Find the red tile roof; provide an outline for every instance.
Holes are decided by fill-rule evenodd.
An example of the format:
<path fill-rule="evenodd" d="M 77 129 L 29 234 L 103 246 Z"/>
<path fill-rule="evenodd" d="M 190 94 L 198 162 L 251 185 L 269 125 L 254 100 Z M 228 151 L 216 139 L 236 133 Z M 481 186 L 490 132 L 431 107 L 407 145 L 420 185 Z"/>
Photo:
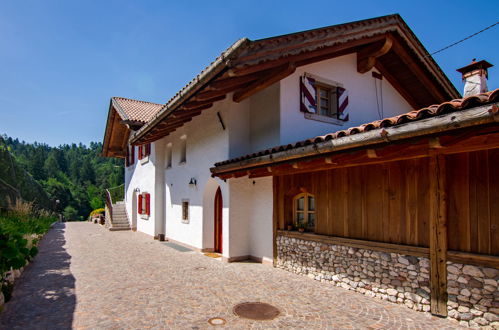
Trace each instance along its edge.
<path fill-rule="evenodd" d="M 152 119 L 156 113 L 158 113 L 163 106 L 162 104 L 158 104 L 149 102 L 131 99 L 120 97 L 112 97 L 112 103 L 118 112 L 122 120 L 128 120 L 130 121 L 146 123 Z"/>
<path fill-rule="evenodd" d="M 157 140 L 171 131 L 152 133 L 153 129 L 162 121 L 167 121 L 169 116 L 214 81 L 218 78 L 222 79 L 227 70 L 236 70 L 232 74 L 233 78 L 245 75 L 237 71 L 253 68 L 258 72 L 277 67 L 282 64 L 279 60 L 296 61 L 300 65 L 305 65 L 305 60 L 298 61 L 297 57 L 307 53 L 312 54 L 316 51 L 326 50 L 331 51 L 335 47 L 343 46 L 353 52 L 363 43 L 357 43 L 362 41 L 367 44 L 374 41 L 371 38 L 393 35 L 412 53 L 418 58 L 417 62 L 428 75 L 429 79 L 436 82 L 436 88 L 443 97 L 435 99 L 421 84 L 417 84 L 408 92 L 420 102 L 412 107 L 450 99 L 459 96 L 458 92 L 404 21 L 398 14 L 384 16 L 336 25 L 257 40 L 241 39 L 232 45 L 170 99 L 153 118 L 130 138 L 132 143 L 143 142 L 147 140 Z M 420 90 L 419 97 L 414 95 L 415 89 Z M 241 89 L 241 85 L 233 86 L 234 90 Z M 409 85 L 410 76 L 406 81 Z M 255 76 L 255 81 L 260 78 Z"/>
<path fill-rule="evenodd" d="M 399 125 L 441 115 L 452 112 L 468 109 L 477 106 L 499 101 L 499 88 L 493 91 L 450 101 L 439 104 L 433 105 L 396 116 L 375 121 L 335 132 L 301 141 L 291 144 L 278 146 L 254 153 L 239 157 L 216 163 L 214 167 L 225 165 L 280 152 L 322 142 L 369 131 L 377 129 L 381 129 Z"/>

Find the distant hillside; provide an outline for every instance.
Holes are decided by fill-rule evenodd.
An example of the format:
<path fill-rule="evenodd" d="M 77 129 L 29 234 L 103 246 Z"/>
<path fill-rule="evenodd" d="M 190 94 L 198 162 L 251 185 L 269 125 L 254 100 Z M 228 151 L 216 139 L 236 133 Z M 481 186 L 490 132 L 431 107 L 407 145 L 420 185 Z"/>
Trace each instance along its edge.
<path fill-rule="evenodd" d="M 10 153 L 5 145 L 0 144 L 0 208 L 7 208 L 10 203 L 14 203 L 17 198 L 21 198 L 27 201 L 33 201 L 38 205 L 44 208 L 53 208 L 50 202 L 50 198 L 39 183 L 35 180 L 32 177 L 17 161 Z"/>
<path fill-rule="evenodd" d="M 4 181 L 0 186 L 0 201 L 16 194 L 16 189 L 22 188 L 19 192 L 24 199 L 31 200 L 38 198 L 40 204 L 47 205 L 59 212 L 63 212 L 68 218 L 86 218 L 91 211 L 104 205 L 104 189 L 117 186 L 124 182 L 123 160 L 100 157 L 102 143 L 91 143 L 88 147 L 82 144 L 62 145 L 58 147 L 51 147 L 46 144 L 36 143 L 27 143 L 4 135 L 0 140 L 0 145 L 3 149 L 2 155 L 0 159 L 0 179 Z M 13 174 L 12 168 L 19 169 L 19 173 L 29 174 L 25 177 L 18 177 L 23 174 Z M 11 159 L 14 166 L 10 165 Z M 10 158 L 6 148 L 10 153 Z"/>

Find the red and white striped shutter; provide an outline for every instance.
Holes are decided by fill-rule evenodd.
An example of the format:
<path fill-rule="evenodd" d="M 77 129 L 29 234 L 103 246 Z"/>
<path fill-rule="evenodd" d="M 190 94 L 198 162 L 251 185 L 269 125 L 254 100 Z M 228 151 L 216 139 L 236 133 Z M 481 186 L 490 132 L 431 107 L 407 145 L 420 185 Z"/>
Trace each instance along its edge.
<path fill-rule="evenodd" d="M 142 214 L 143 210 L 142 209 L 143 197 L 141 193 L 138 197 L 138 201 L 137 208 L 138 214 Z"/>
<path fill-rule="evenodd" d="M 305 75 L 300 78 L 300 111 L 308 113 L 317 113 L 316 96 L 315 79 Z"/>
<path fill-rule="evenodd" d="M 149 215 L 150 215 L 150 194 L 147 193 L 145 196 L 146 198 L 146 214 Z"/>
<path fill-rule="evenodd" d="M 348 102 L 349 104 L 348 92 L 345 88 L 339 87 L 337 87 L 338 107 L 338 119 L 345 121 L 349 121 L 349 113 Z"/>

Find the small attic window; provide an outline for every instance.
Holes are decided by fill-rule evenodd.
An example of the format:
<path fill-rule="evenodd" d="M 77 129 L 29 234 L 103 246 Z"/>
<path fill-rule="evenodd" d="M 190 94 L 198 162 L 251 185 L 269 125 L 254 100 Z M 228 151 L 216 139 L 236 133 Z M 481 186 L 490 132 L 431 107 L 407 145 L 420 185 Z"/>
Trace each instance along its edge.
<path fill-rule="evenodd" d="M 306 118 L 342 125 L 342 123 L 349 120 L 348 107 L 348 91 L 339 83 L 322 78 L 310 74 L 306 74 L 300 78 L 300 111 L 304 112 Z"/>

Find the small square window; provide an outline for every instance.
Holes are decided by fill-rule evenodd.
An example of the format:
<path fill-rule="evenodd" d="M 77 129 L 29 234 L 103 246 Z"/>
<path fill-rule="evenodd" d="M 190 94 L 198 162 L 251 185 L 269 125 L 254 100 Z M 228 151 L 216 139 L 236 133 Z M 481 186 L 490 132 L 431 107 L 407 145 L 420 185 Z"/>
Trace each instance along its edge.
<path fill-rule="evenodd" d="M 307 73 L 300 78 L 300 111 L 304 112 L 305 118 L 333 124 L 340 125 L 344 122 L 349 120 L 349 99 L 348 92 L 341 83 L 330 80 Z"/>
<path fill-rule="evenodd" d="M 316 91 L 317 113 L 320 115 L 329 117 L 338 118 L 339 116 L 337 94 L 337 87 L 324 84 L 316 82 Z"/>

